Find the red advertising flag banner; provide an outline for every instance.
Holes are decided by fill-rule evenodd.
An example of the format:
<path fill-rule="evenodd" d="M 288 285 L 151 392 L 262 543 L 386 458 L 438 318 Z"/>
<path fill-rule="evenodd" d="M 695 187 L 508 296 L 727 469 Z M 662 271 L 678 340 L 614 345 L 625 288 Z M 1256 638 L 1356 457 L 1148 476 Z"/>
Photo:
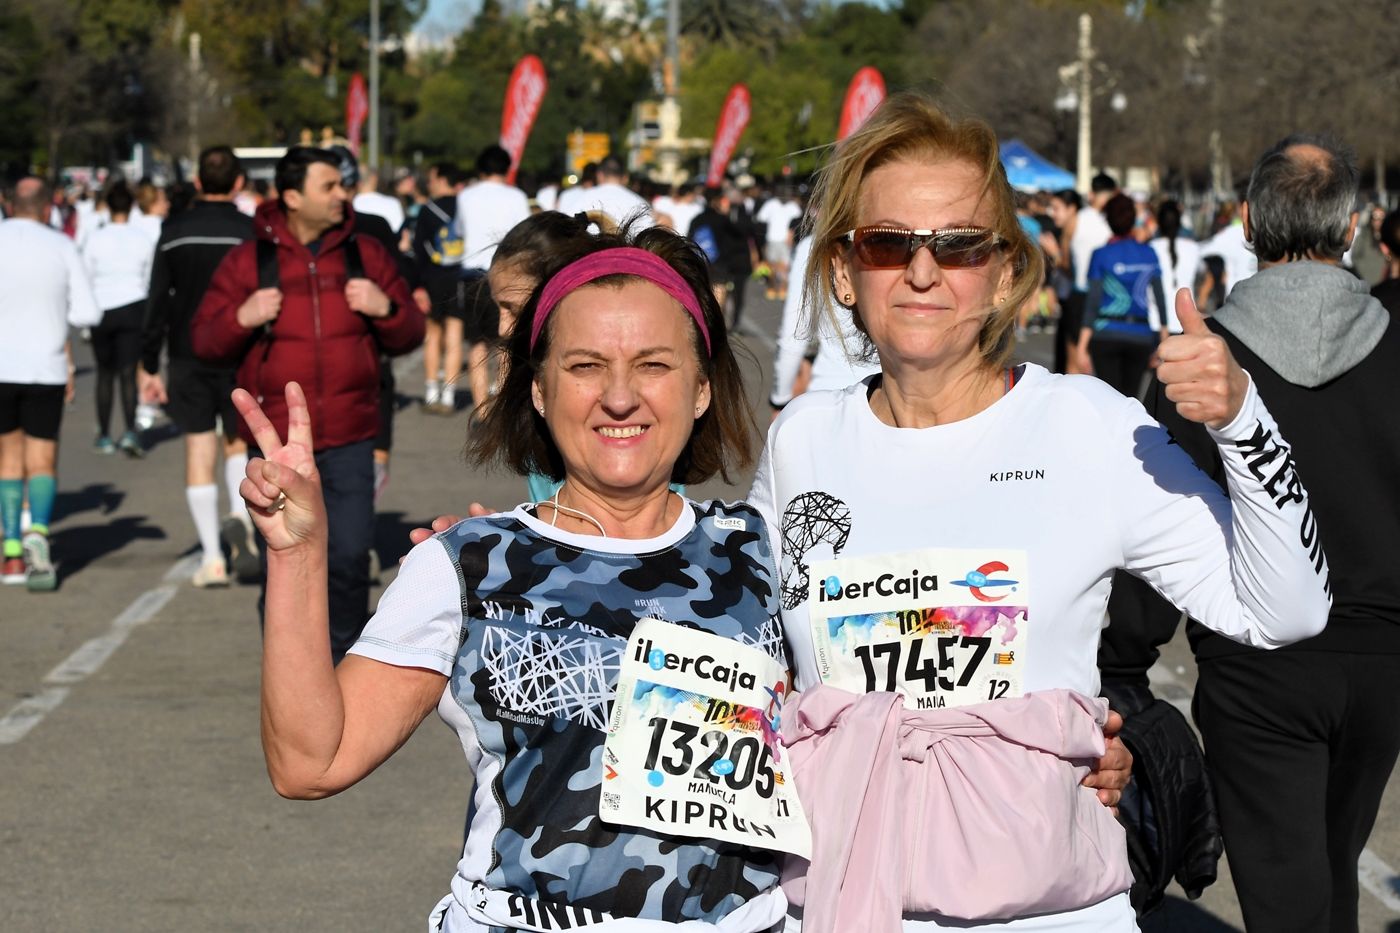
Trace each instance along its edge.
<path fill-rule="evenodd" d="M 722 181 L 729 161 L 737 147 L 737 143 L 749 121 L 751 112 L 750 93 L 744 84 L 735 84 L 730 90 L 725 100 L 716 128 L 706 185 L 712 187 L 718 186 Z"/>
<path fill-rule="evenodd" d="M 866 66 L 856 72 L 848 87 L 842 110 L 837 137 L 838 141 L 844 139 L 856 130 L 883 100 L 886 95 L 886 88 L 882 75 L 875 67 Z"/>
<path fill-rule="evenodd" d="M 360 143 L 361 131 L 369 112 L 369 99 L 367 83 L 361 73 L 355 72 L 350 80 L 346 103 L 346 137 L 349 143 L 349 147 L 358 159 L 360 152 Z"/>
<path fill-rule="evenodd" d="M 508 175 L 508 182 L 514 182 L 523 152 L 547 89 L 547 80 L 543 63 L 533 54 L 522 57 L 513 70 L 507 86 L 503 108 L 500 144 L 511 156 L 512 163 Z"/>

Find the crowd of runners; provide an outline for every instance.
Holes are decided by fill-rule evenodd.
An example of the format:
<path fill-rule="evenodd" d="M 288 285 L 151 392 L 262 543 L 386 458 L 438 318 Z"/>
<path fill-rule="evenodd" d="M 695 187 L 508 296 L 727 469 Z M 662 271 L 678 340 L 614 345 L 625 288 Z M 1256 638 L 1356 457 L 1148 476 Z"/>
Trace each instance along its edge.
<path fill-rule="evenodd" d="M 986 125 L 952 118 L 919 94 L 893 94 L 813 179 L 657 187 L 605 157 L 568 188 L 514 186 L 505 149 L 382 179 L 342 147 L 288 149 L 269 182 L 251 183 L 232 148 L 206 148 L 188 186 L 114 178 L 94 192 L 20 178 L 6 193 L 0 235 L 0 508 L 4 583 L 45 593 L 61 584 L 64 555 L 50 553 L 63 418 L 91 420 L 89 456 L 143 458 L 153 424 L 168 422 L 184 439 L 184 493 L 200 555 L 194 587 L 250 586 L 249 612 L 264 624 L 264 745 L 276 789 L 295 798 L 337 794 L 376 768 L 436 707 L 460 736 L 477 785 L 461 859 L 432 930 L 706 929 L 1129 931 L 1174 877 L 1190 892 L 1212 883 L 1223 840 L 1250 930 L 1356 930 L 1357 862 L 1400 747 L 1400 587 L 1384 555 L 1400 528 L 1400 438 L 1385 408 L 1400 379 L 1400 213 L 1361 198 L 1355 153 L 1328 136 L 1290 136 L 1261 156 L 1237 201 L 1194 203 L 1095 177 L 1089 191 L 1012 191 Z M 393 474 L 393 420 L 402 396 L 455 425 L 441 451 L 519 472 L 532 505 L 433 522 L 375 608 L 369 604 L 375 503 Z M 782 303 L 768 407 L 759 429 L 731 343 L 752 334 L 746 295 Z M 1196 729 L 1151 695 L 1145 672 L 1185 618 L 1199 660 Z M 694 503 L 684 489 L 715 476 L 738 482 L 758 468 L 742 503 Z M 1053 367 L 1024 362 L 1017 345 L 1031 332 L 1052 332 Z M 75 398 L 75 345 L 91 344 L 93 397 Z M 396 384 L 390 358 L 422 349 L 422 383 Z"/>

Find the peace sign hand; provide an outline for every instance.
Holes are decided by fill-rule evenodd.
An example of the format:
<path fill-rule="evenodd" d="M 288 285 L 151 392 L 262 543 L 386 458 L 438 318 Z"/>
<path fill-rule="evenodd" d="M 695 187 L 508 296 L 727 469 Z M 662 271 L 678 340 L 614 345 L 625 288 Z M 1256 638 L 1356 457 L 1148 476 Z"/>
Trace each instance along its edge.
<path fill-rule="evenodd" d="M 1184 332 L 1161 341 L 1158 350 L 1157 378 L 1164 385 L 1166 397 L 1176 404 L 1178 413 L 1185 419 L 1219 429 L 1234 421 L 1248 394 L 1249 378 L 1233 357 L 1225 341 L 1208 328 L 1188 289 L 1182 288 L 1176 294 L 1176 310 Z"/>
<path fill-rule="evenodd" d="M 297 382 L 288 382 L 285 389 L 288 412 L 288 434 L 285 445 L 259 404 L 244 389 L 236 389 L 232 396 L 233 403 L 247 424 L 264 457 L 251 459 L 239 490 L 247 503 L 254 522 L 272 552 L 307 546 L 324 548 L 327 538 L 325 509 L 319 476 L 314 460 L 311 420 L 305 396 Z"/>

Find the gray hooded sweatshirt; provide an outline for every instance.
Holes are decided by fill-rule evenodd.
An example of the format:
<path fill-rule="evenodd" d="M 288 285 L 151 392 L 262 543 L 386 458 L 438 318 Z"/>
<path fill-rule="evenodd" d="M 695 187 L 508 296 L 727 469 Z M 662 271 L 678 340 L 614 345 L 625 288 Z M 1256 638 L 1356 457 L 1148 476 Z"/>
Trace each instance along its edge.
<path fill-rule="evenodd" d="M 1390 315 L 1379 301 L 1370 295 L 1368 284 L 1336 265 L 1311 261 L 1296 261 L 1260 269 L 1259 273 L 1237 284 L 1214 317 L 1287 382 L 1312 389 L 1344 374 L 1366 358 L 1378 344 L 1390 322 Z"/>

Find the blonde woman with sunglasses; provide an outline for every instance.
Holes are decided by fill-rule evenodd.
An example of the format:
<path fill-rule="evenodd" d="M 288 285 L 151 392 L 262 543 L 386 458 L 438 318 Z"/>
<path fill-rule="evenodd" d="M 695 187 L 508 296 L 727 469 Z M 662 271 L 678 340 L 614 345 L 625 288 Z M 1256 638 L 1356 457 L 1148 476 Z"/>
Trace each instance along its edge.
<path fill-rule="evenodd" d="M 817 222 L 806 284 L 816 316 L 833 301 L 848 310 L 864 343 L 854 353 L 878 351 L 881 372 L 841 391 L 808 393 L 789 404 L 771 428 L 751 497 L 781 547 L 781 612 L 801 695 L 783 710 L 782 727 L 814 838 L 812 862 L 794 861 L 788 872 L 789 930 L 1135 931 L 1123 832 L 1081 779 L 1104 746 L 1096 653 L 1113 573 L 1120 567 L 1136 574 L 1203 623 L 1243 643 L 1272 648 L 1316 634 L 1325 624 L 1330 597 L 1308 499 L 1273 420 L 1220 338 L 1210 335 L 1186 294 L 1176 299 L 1185 332 L 1162 343 L 1159 376 L 1183 416 L 1210 426 L 1230 476 L 1228 497 L 1181 452 L 1138 403 L 1089 376 L 1056 376 L 1036 364 L 1011 364 L 1016 312 L 1042 281 L 1041 253 L 1020 229 L 992 130 L 981 121 L 953 119 L 921 95 L 896 94 L 836 150 L 813 192 Z"/>

